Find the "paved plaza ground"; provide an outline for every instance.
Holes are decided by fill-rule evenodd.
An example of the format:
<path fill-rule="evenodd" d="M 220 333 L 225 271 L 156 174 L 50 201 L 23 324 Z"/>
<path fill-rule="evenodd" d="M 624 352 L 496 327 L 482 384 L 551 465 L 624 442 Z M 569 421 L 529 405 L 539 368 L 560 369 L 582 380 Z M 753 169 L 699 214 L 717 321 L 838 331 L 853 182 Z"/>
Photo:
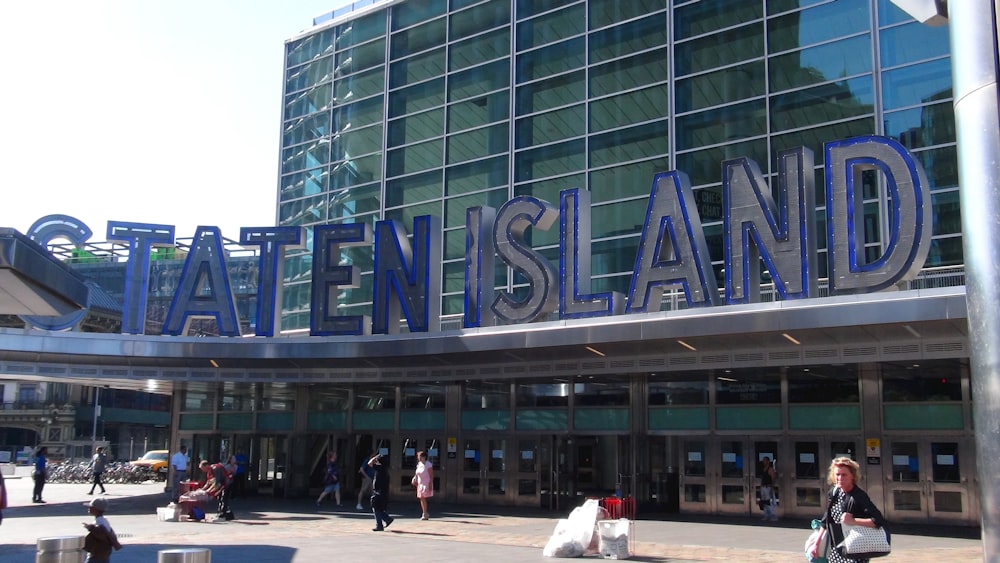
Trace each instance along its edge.
<path fill-rule="evenodd" d="M 125 547 L 111 558 L 117 562 L 155 562 L 160 549 L 199 547 L 211 549 L 212 563 L 311 563 L 322 560 L 415 562 L 472 561 L 483 563 L 550 561 L 541 552 L 561 515 L 542 510 L 431 504 L 432 519 L 422 522 L 415 498 L 394 496 L 389 507 L 396 520 L 384 533 L 374 533 L 371 513 L 356 511 L 348 498 L 341 509 L 329 503 L 319 510 L 311 499 L 292 500 L 255 497 L 234 500 L 233 506 L 237 519 L 230 522 L 159 522 L 155 510 L 168 502 L 161 483 L 109 485 L 107 497 L 111 507 L 107 515 Z M 729 561 L 740 562 L 802 563 L 808 522 L 802 520 L 765 523 L 753 518 L 694 518 L 681 515 L 640 516 L 634 527 L 634 561 L 680 563 Z M 15 478 L 6 478 L 10 505 L 0 526 L 0 563 L 28 563 L 35 560 L 37 538 L 83 534 L 82 522 L 90 520 L 84 505 L 90 485 L 47 483 L 43 494 L 47 504 L 31 504 L 31 479 L 26 468 L 18 468 Z M 893 554 L 881 561 L 972 563 L 984 561 L 978 530 L 966 528 L 893 526 Z M 595 555 L 583 559 L 601 559 Z"/>

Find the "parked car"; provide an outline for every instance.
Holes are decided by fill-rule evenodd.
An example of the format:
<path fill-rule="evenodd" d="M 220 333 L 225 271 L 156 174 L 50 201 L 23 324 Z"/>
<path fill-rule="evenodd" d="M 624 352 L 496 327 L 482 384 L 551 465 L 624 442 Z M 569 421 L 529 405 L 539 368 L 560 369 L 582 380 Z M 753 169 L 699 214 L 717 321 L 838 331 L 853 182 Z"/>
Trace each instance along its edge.
<path fill-rule="evenodd" d="M 137 460 L 129 462 L 132 466 L 145 468 L 152 472 L 158 480 L 166 480 L 169 467 L 169 450 L 152 450 L 145 453 L 142 457 Z"/>

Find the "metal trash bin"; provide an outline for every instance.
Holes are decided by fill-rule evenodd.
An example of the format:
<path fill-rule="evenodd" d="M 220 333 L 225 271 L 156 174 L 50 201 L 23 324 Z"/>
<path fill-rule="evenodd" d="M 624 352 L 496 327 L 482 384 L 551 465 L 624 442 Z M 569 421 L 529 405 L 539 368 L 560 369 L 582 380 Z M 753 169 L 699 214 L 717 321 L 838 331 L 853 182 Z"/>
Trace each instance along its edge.
<path fill-rule="evenodd" d="M 85 536 L 59 536 L 39 538 L 36 543 L 37 552 L 35 563 L 82 563 L 85 559 L 86 553 L 83 549 L 85 540 Z"/>
<path fill-rule="evenodd" d="M 168 549 L 158 551 L 157 563 L 211 563 L 211 550 L 207 548 L 178 548 L 176 549 Z"/>

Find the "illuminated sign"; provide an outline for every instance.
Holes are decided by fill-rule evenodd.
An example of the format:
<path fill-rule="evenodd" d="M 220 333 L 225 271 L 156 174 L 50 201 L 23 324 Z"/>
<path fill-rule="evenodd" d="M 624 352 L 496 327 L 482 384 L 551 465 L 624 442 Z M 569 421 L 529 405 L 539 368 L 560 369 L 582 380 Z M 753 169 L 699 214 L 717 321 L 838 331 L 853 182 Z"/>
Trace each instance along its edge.
<path fill-rule="evenodd" d="M 498 209 L 478 207 L 467 209 L 464 327 L 527 323 L 556 314 L 560 319 L 617 315 L 659 311 L 664 289 L 680 287 L 689 307 L 757 302 L 760 295 L 760 266 L 766 267 L 781 300 L 817 297 L 817 242 L 813 152 L 801 147 L 778 154 L 777 202 L 756 163 L 744 157 L 722 162 L 722 198 L 696 197 L 685 174 L 677 170 L 657 174 L 653 180 L 628 293 L 592 293 L 590 193 L 576 188 L 562 191 L 557 205 L 532 196 L 515 197 Z M 930 247 L 931 214 L 929 185 L 921 165 L 897 142 L 887 137 L 867 136 L 826 143 L 824 156 L 827 262 L 831 295 L 882 290 L 918 275 Z M 315 335 L 397 334 L 403 318 L 412 333 L 440 330 L 442 233 L 438 217 L 415 217 L 411 239 L 398 221 L 326 225 L 313 227 L 310 334 Z M 181 336 L 193 318 L 215 318 L 222 336 L 241 335 L 218 227 L 197 227 L 162 333 Z M 259 247 L 256 336 L 274 336 L 278 331 L 285 250 L 305 247 L 303 227 L 242 227 L 239 243 Z M 152 248 L 174 244 L 174 226 L 113 222 L 108 223 L 107 240 L 126 244 L 129 250 L 121 332 L 134 335 L 143 331 Z M 890 207 L 887 240 L 880 258 L 868 262 L 864 252 L 862 172 L 880 172 Z M 339 288 L 357 287 L 361 276 L 356 266 L 339 263 L 344 247 L 374 246 L 373 302 L 370 317 L 336 315 Z M 57 216 L 38 222 L 29 235 L 43 245 L 60 236 L 82 244 L 91 231 L 71 217 Z M 712 267 L 699 210 L 723 215 L 724 296 Z M 559 226 L 559 264 L 553 264 L 525 241 L 527 229 L 547 230 Z M 517 294 L 493 288 L 494 265 L 497 257 L 528 282 Z M 35 319 L 53 328 L 69 323 Z"/>

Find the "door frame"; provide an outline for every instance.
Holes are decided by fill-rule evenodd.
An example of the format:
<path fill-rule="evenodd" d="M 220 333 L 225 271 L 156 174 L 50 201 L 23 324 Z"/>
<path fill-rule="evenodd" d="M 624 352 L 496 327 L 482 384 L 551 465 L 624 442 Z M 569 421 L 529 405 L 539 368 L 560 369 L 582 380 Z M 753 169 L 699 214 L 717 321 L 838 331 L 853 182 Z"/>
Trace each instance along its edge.
<path fill-rule="evenodd" d="M 976 473 L 974 437 L 939 434 L 885 436 L 882 441 L 883 455 L 882 476 L 885 495 L 885 516 L 894 521 L 913 523 L 925 523 L 965 525 L 976 525 L 980 517 Z M 916 446 L 917 480 L 900 480 L 896 470 L 902 466 L 901 456 L 911 456 L 906 452 L 897 451 L 894 446 L 905 444 Z M 958 495 L 963 509 L 959 512 L 937 510 L 937 493 L 951 496 Z M 934 480 L 934 466 L 943 467 L 957 463 L 959 474 L 953 479 Z M 898 508 L 896 493 L 909 494 L 911 499 L 915 493 L 919 499 L 919 509 Z M 957 446 L 957 457 L 953 457 L 947 452 L 935 452 L 935 446 L 945 444 Z"/>
<path fill-rule="evenodd" d="M 505 505 L 515 500 L 517 491 L 511 484 L 515 482 L 516 471 L 512 469 L 512 447 L 516 447 L 517 437 L 511 432 L 463 432 L 458 436 L 459 458 L 456 485 L 456 494 L 458 502 L 464 502 L 494 505 Z M 471 480 L 476 480 L 475 492 L 467 491 L 466 484 L 471 484 Z M 476 448 L 469 449 L 474 443 Z"/>
<path fill-rule="evenodd" d="M 780 474 L 774 486 L 776 498 L 781 499 L 781 463 L 787 457 L 785 450 L 786 437 L 779 433 L 761 433 L 756 435 L 739 434 L 690 436 L 681 438 L 678 450 L 678 466 L 682 468 L 679 477 L 680 508 L 682 512 L 743 516 L 762 515 L 758 507 L 760 459 L 765 455 L 769 456 Z M 723 451 L 727 447 L 732 450 L 736 444 L 739 451 Z"/>

